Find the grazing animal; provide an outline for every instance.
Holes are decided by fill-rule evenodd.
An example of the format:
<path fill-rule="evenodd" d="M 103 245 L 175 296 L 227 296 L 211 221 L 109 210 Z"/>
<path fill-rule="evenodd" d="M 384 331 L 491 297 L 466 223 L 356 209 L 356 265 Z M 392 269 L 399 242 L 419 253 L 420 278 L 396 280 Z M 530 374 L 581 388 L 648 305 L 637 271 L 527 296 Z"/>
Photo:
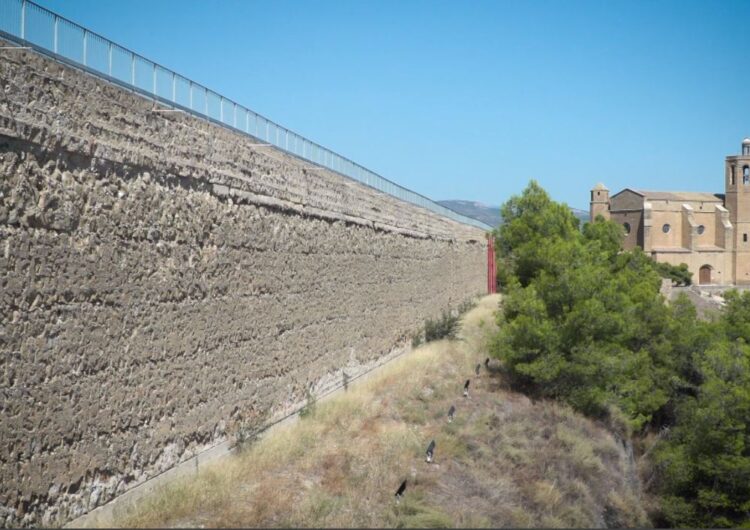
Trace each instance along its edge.
<path fill-rule="evenodd" d="M 463 395 L 464 397 L 468 397 L 468 391 L 470 383 L 470 381 L 468 378 L 465 383 L 463 391 Z"/>
<path fill-rule="evenodd" d="M 448 412 L 448 422 L 450 423 L 453 421 L 455 413 L 455 409 L 456 410 L 454 405 L 451 405 L 451 406 Z"/>
<path fill-rule="evenodd" d="M 407 480 L 404 480 L 401 484 L 396 493 L 395 494 L 396 502 L 398 503 L 403 496 L 404 493 L 407 485 Z"/>
<path fill-rule="evenodd" d="M 489 369 L 490 358 L 489 357 L 487 358 L 486 359 L 484 363 L 486 368 Z"/>
<path fill-rule="evenodd" d="M 426 452 L 426 462 L 430 464 L 433 460 L 434 456 L 435 445 L 436 445 L 434 440 L 432 440 L 429 445 Z"/>
<path fill-rule="evenodd" d="M 478 363 L 475 368 L 475 373 L 478 377 L 480 374 L 480 372 L 481 364 Z"/>

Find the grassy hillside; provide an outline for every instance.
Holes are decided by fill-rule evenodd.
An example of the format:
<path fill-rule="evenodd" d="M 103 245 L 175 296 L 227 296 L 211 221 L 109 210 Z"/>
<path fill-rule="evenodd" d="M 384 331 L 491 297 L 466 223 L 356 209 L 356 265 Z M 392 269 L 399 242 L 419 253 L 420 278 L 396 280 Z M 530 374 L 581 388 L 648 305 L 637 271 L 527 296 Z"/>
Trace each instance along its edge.
<path fill-rule="evenodd" d="M 494 328 L 493 311 L 497 308 L 499 296 L 486 297 L 464 317 L 459 340 L 432 342 L 382 368 L 376 375 L 317 405 L 297 422 L 272 432 L 237 455 L 206 467 L 197 475 L 169 485 L 143 501 L 124 519 L 102 523 L 119 526 L 278 526 L 355 527 L 542 526 L 546 527 L 641 526 L 649 523 L 639 501 L 638 481 L 631 479 L 631 462 L 620 444 L 604 428 L 563 406 L 549 401 L 532 402 L 524 396 L 508 390 L 495 360 L 475 378 L 474 366 L 486 358 L 488 332 Z M 425 463 L 425 450 L 431 439 L 436 441 L 435 463 Z M 396 503 L 393 495 L 403 479 L 409 481 L 403 501 Z M 452 403 L 457 409 L 455 422 L 447 423 L 446 414 Z M 462 397 L 463 382 L 471 378 L 470 398 Z"/>

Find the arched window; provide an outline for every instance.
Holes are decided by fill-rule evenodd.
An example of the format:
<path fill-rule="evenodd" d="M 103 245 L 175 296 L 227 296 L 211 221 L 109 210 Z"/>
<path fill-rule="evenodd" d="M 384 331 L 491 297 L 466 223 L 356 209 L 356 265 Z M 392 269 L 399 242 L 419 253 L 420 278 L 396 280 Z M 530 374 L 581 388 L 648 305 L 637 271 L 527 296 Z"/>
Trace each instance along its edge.
<path fill-rule="evenodd" d="M 705 230 L 705 226 L 703 225 L 699 225 L 697 228 L 697 232 L 700 236 L 701 235 L 703 234 Z"/>
<path fill-rule="evenodd" d="M 748 235 L 749 234 L 745 233 L 743 235 L 743 242 L 745 242 L 745 244 L 748 240 Z"/>
<path fill-rule="evenodd" d="M 746 185 L 750 184 L 750 166 L 745 165 L 744 167 L 743 165 L 743 184 Z"/>
<path fill-rule="evenodd" d="M 671 228 L 670 224 L 666 223 L 665 223 L 662 228 L 662 229 L 664 233 L 668 233 L 669 232 Z"/>
<path fill-rule="evenodd" d="M 629 223 L 628 222 L 625 222 L 624 224 L 623 222 L 623 226 L 625 234 L 628 235 L 630 232 L 631 231 L 631 227 Z"/>

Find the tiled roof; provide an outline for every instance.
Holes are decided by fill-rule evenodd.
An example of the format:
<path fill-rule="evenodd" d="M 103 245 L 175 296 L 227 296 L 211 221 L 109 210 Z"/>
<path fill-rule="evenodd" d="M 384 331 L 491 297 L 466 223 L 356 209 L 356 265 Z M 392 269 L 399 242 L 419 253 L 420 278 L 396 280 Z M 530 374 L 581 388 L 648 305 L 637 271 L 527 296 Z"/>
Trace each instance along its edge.
<path fill-rule="evenodd" d="M 691 201 L 716 202 L 723 202 L 721 196 L 706 192 L 664 192 L 658 191 L 632 190 L 648 199 L 655 200 Z"/>

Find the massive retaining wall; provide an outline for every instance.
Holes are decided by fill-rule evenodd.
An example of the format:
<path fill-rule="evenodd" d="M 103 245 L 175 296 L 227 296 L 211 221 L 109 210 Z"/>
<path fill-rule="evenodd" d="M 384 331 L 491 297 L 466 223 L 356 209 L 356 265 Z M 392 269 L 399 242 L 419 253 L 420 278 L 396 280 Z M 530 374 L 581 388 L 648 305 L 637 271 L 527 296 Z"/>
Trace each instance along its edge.
<path fill-rule="evenodd" d="M 283 153 L 254 145 L 252 139 L 184 113 L 155 113 L 153 101 L 26 50 L 2 54 L 0 65 L 0 508 L 0 524 L 52 524 L 72 519 L 198 452 L 226 439 L 238 425 L 252 428 L 290 411 L 311 386 L 318 390 L 340 376 L 343 368 L 350 377 L 405 343 L 425 319 L 485 289 L 485 244 L 483 232 L 405 203 L 363 185 Z"/>

